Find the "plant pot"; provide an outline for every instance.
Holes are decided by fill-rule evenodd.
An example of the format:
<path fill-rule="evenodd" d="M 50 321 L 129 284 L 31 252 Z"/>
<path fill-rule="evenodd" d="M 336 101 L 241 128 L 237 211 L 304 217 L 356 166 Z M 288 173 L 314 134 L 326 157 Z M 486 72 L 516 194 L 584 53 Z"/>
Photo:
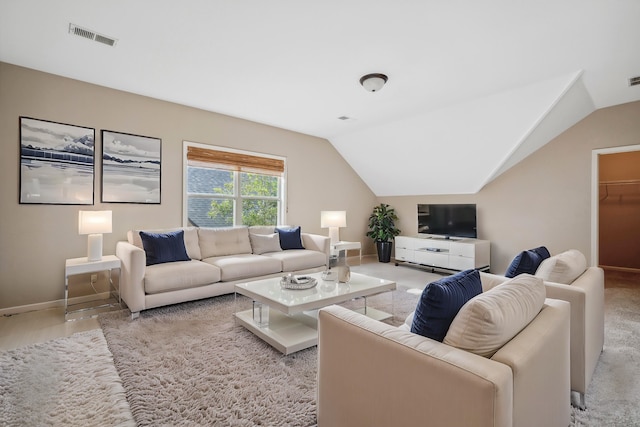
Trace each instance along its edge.
<path fill-rule="evenodd" d="M 377 241 L 376 243 L 379 262 L 388 263 L 390 262 L 393 243 L 392 241 L 385 242 L 381 241 Z"/>

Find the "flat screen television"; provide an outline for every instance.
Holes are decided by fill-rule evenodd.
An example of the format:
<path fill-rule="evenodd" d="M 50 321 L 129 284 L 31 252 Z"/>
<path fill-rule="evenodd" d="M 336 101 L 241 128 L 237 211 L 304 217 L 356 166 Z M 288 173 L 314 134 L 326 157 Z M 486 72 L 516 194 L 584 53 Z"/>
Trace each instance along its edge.
<path fill-rule="evenodd" d="M 442 236 L 446 238 L 454 237 L 467 238 L 477 238 L 476 209 L 476 204 L 417 204 L 418 218 L 418 233 Z"/>

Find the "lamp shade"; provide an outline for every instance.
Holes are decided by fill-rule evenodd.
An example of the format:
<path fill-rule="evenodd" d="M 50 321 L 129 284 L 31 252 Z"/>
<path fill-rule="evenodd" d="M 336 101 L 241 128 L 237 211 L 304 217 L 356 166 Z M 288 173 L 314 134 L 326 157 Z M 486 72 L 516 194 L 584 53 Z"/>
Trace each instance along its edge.
<path fill-rule="evenodd" d="M 346 211 L 321 211 L 321 228 L 340 227 L 347 227 L 346 220 Z"/>
<path fill-rule="evenodd" d="M 79 216 L 78 229 L 79 234 L 93 234 L 112 233 L 112 211 L 79 211 Z"/>

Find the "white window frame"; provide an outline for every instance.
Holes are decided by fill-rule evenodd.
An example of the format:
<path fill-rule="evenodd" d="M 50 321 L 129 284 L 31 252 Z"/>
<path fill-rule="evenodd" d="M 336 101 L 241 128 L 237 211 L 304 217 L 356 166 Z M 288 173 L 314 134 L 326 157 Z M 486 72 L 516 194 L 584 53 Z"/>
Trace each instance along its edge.
<path fill-rule="evenodd" d="M 285 157 L 268 154 L 211 145 L 188 141 L 183 141 L 183 200 L 182 223 L 184 227 L 189 226 L 188 207 L 188 201 L 190 196 L 188 193 L 188 168 L 189 166 L 187 157 L 188 147 L 197 147 L 203 149 L 207 149 L 274 159 L 283 161 L 284 165 L 284 170 L 280 180 L 279 197 L 275 198 L 271 197 L 249 196 L 240 196 L 239 176 L 240 172 L 233 172 L 234 180 L 234 195 L 213 195 L 217 198 L 228 198 L 234 200 L 234 222 L 233 226 L 241 225 L 242 217 L 242 208 L 241 204 L 243 199 L 255 199 L 280 200 L 278 216 L 278 224 L 286 224 L 287 204 L 287 163 Z M 212 194 L 203 195 L 203 197 L 211 198 Z"/>

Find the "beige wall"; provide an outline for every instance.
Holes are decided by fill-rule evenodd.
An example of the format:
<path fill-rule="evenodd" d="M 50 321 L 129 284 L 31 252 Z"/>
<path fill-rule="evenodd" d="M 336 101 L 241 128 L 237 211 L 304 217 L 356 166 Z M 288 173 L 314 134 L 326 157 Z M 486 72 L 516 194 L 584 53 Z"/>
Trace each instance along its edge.
<path fill-rule="evenodd" d="M 101 128 L 162 138 L 162 205 L 100 204 L 100 164 L 96 169 L 96 209 L 113 209 L 114 233 L 105 236 L 104 253 L 113 253 L 116 241 L 125 238 L 126 230 L 137 227 L 167 227 L 182 224 L 182 141 L 186 140 L 286 156 L 288 168 L 288 224 L 299 224 L 307 231 L 327 234 L 319 225 L 319 211 L 347 209 L 348 227 L 340 230 L 342 240 L 362 240 L 367 254 L 376 251 L 366 236 L 368 214 L 376 203 L 385 202 L 395 207 L 400 217 L 399 226 L 405 235 L 414 235 L 417 228 L 416 203 L 477 203 L 479 237 L 492 241 L 492 271 L 502 274 L 517 251 L 544 244 L 554 253 L 570 248 L 578 248 L 590 259 L 590 229 L 591 153 L 593 149 L 638 144 L 640 140 L 640 102 L 598 110 L 508 171 L 474 195 L 387 197 L 376 199 L 368 188 L 326 140 L 246 121 L 0 63 L 0 143 L 3 149 L 0 159 L 0 309 L 59 300 L 64 296 L 64 259 L 86 255 L 86 236 L 77 235 L 77 213 L 81 206 L 18 205 L 19 179 L 19 115 L 96 128 L 97 148 Z M 452 160 L 452 173 L 465 173 L 456 169 Z"/>
<path fill-rule="evenodd" d="M 288 172 L 288 223 L 301 225 L 305 231 L 327 234 L 327 230 L 320 228 L 320 210 L 348 210 L 348 227 L 341 230 L 341 239 L 366 241 L 366 220 L 376 201 L 375 196 L 337 152 L 326 140 L 209 112 L 106 88 L 6 64 L 0 62 L 0 142 L 2 149 L 0 160 L 0 309 L 59 300 L 64 296 L 64 259 L 86 256 L 86 237 L 77 234 L 77 216 L 80 209 L 109 209 L 113 211 L 113 233 L 104 236 L 104 254 L 114 253 L 116 241 L 126 239 L 126 231 L 131 228 L 176 226 L 182 224 L 182 144 L 184 140 L 286 156 Z M 162 203 L 158 205 L 120 204 L 101 204 L 100 199 L 100 163 L 96 163 L 95 206 L 19 205 L 19 115 L 96 128 L 96 152 L 100 152 L 100 130 L 105 129 L 162 138 Z"/>
<path fill-rule="evenodd" d="M 472 195 L 385 197 L 380 200 L 393 206 L 399 212 L 399 226 L 404 234 L 411 235 L 417 232 L 416 203 L 476 203 L 478 208 L 478 226 L 479 238 L 491 240 L 491 260 L 493 272 L 504 273 L 512 258 L 520 251 L 541 245 L 547 246 L 552 254 L 571 248 L 576 248 L 583 252 L 589 261 L 591 257 L 591 172 L 592 150 L 602 148 L 632 145 L 640 143 L 640 101 L 596 111 L 487 185 L 479 193 Z M 465 173 L 456 169 L 452 160 L 452 173 Z M 435 156 L 433 161 L 446 161 Z"/>

